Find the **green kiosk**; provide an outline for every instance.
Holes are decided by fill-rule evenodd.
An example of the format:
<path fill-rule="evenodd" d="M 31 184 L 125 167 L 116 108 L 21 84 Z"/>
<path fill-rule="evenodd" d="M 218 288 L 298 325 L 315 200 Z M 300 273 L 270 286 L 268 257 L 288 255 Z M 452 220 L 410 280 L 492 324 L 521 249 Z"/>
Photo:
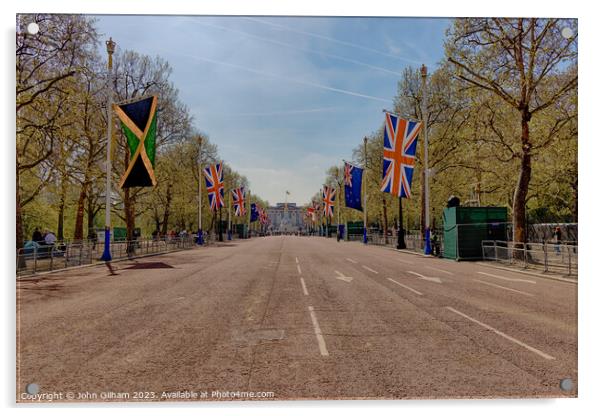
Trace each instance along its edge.
<path fill-rule="evenodd" d="M 458 260 L 482 260 L 481 244 L 483 240 L 490 240 L 507 241 L 506 227 L 507 223 L 507 207 L 478 207 L 454 206 L 443 209 L 443 220 L 444 232 L 443 239 L 444 246 L 443 257 Z"/>

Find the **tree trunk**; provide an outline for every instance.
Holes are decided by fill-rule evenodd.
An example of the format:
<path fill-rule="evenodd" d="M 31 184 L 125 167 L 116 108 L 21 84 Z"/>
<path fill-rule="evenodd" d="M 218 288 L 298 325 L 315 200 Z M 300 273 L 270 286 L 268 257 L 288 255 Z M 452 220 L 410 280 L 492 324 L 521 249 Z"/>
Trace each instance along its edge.
<path fill-rule="evenodd" d="M 88 230 L 87 231 L 88 239 L 95 238 L 94 236 L 93 238 L 93 233 L 95 233 L 94 226 L 95 212 L 94 210 L 92 198 L 87 198 L 87 226 Z"/>
<path fill-rule="evenodd" d="M 59 205 L 58 210 L 57 233 L 57 240 L 61 242 L 64 238 L 64 214 L 66 195 L 66 191 L 65 187 L 61 184 L 61 192 Z M 62 183 L 64 183 L 64 179 L 63 181 Z"/>
<path fill-rule="evenodd" d="M 165 209 L 163 218 L 162 229 L 161 231 L 162 235 L 167 235 L 167 231 L 168 223 L 170 215 L 170 208 L 172 197 L 172 183 L 169 183 L 167 190 L 166 197 Z"/>
<path fill-rule="evenodd" d="M 20 197 L 20 182 L 19 169 L 17 166 L 16 173 L 16 249 L 18 250 L 22 248 L 24 244 L 24 236 L 22 220 L 22 215 Z M 19 257 L 18 259 L 19 261 L 18 268 L 23 268 L 26 266 L 24 257 Z"/>
<path fill-rule="evenodd" d="M 531 163 L 531 153 L 530 155 L 531 145 L 529 139 L 529 128 L 530 114 L 524 109 L 522 116 L 522 133 L 521 137 L 522 145 L 522 153 L 518 181 L 515 189 L 513 201 L 513 241 L 516 243 L 525 243 L 527 240 L 526 225 L 526 203 L 531 175 L 532 170 Z M 523 245 L 518 245 L 519 248 Z"/>
<path fill-rule="evenodd" d="M 84 182 L 81 188 L 77 203 L 76 210 L 76 214 L 74 234 L 73 239 L 76 241 L 83 240 L 84 238 L 83 225 L 84 209 L 87 193 L 87 189 L 88 185 Z"/>
<path fill-rule="evenodd" d="M 383 203 L 383 218 L 384 236 L 384 240 L 385 244 L 388 244 L 388 228 L 387 209 L 386 198 L 383 197 L 382 201 Z"/>

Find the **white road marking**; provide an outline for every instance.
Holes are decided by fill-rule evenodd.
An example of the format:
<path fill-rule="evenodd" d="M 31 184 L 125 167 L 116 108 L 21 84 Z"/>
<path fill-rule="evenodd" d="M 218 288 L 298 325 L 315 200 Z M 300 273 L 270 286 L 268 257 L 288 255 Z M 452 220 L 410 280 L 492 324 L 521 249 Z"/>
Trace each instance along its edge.
<path fill-rule="evenodd" d="M 498 285 L 488 282 L 474 279 L 474 281 L 484 284 L 494 287 L 506 290 L 533 297 L 534 296 L 533 294 L 514 289 Z"/>
<path fill-rule="evenodd" d="M 477 272 L 480 274 L 508 281 L 520 282 L 536 284 L 536 281 L 529 280 L 523 279 L 506 277 L 492 274 L 484 272 Z"/>
<path fill-rule="evenodd" d="M 299 261 L 297 257 L 295 257 L 295 260 L 298 265 L 299 263 Z"/>
<path fill-rule="evenodd" d="M 408 260 L 402 259 L 397 259 L 401 262 L 408 264 L 414 264 L 414 262 Z"/>
<path fill-rule="evenodd" d="M 442 283 L 441 279 L 437 277 L 428 277 L 412 271 L 409 271 L 407 272 L 417 276 L 420 279 L 429 281 L 433 282 Z"/>
<path fill-rule="evenodd" d="M 378 274 L 378 271 L 374 270 L 367 266 L 363 265 L 362 266 L 363 268 L 375 274 Z"/>
<path fill-rule="evenodd" d="M 444 273 L 449 275 L 453 275 L 453 273 L 445 270 L 429 266 L 425 266 L 425 268 L 427 268 Z"/>
<path fill-rule="evenodd" d="M 423 294 L 420 292 L 408 286 L 402 284 L 390 278 L 386 278 L 390 281 L 400 286 L 417 294 L 422 296 Z"/>
<path fill-rule="evenodd" d="M 308 307 L 312 321 L 320 352 L 322 356 L 328 356 L 329 354 L 325 342 L 315 314 L 313 306 L 308 306 Z"/>
<path fill-rule="evenodd" d="M 352 263 L 357 264 L 358 262 L 350 258 L 346 258 L 346 260 Z"/>
<path fill-rule="evenodd" d="M 520 341 L 494 328 L 471 317 L 453 308 L 454 307 L 447 306 L 446 308 L 451 311 L 479 325 L 505 338 L 510 341 L 515 343 L 535 353 L 548 360 L 554 360 L 555 358 L 543 352 Z"/>
<path fill-rule="evenodd" d="M 299 264 L 297 264 L 297 269 L 299 274 L 302 274 L 301 269 Z"/>
<path fill-rule="evenodd" d="M 350 276 L 346 276 L 342 273 L 336 270 L 335 269 L 335 273 L 339 276 L 335 277 L 340 280 L 342 280 L 348 283 L 352 281 L 353 279 L 354 278 Z"/>
<path fill-rule="evenodd" d="M 301 277 L 300 279 L 304 295 L 307 296 L 308 296 L 308 293 L 304 279 Z"/>

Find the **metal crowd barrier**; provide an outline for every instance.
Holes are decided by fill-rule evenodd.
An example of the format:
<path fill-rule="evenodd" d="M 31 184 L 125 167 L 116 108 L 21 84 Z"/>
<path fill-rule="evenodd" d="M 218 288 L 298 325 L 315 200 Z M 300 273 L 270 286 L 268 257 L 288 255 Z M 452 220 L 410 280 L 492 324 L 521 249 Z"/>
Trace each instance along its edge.
<path fill-rule="evenodd" d="M 520 243 L 492 240 L 484 240 L 481 245 L 484 260 L 495 261 L 504 264 L 522 267 L 525 269 L 531 268 L 538 269 L 548 272 L 563 274 L 571 276 L 577 276 L 578 272 L 578 245 L 574 244 L 547 242 L 541 243 Z"/>
<path fill-rule="evenodd" d="M 24 276 L 44 272 L 57 270 L 100 262 L 100 258 L 104 250 L 104 242 L 82 241 L 78 242 L 60 243 L 49 246 L 42 246 L 34 248 L 20 248 L 16 254 L 16 266 L 17 276 Z M 111 242 L 111 253 L 113 261 L 128 258 L 133 258 L 151 254 L 156 254 L 189 249 L 195 246 L 194 235 L 184 237 L 168 237 L 157 239 L 143 239 Z M 209 237 L 204 241 L 209 244 L 213 244 L 213 238 Z"/>

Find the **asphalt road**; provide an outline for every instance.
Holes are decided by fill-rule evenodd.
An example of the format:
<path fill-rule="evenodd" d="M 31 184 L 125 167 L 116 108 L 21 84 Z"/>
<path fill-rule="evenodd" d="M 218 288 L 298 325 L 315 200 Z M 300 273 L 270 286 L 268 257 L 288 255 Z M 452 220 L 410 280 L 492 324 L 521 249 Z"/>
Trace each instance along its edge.
<path fill-rule="evenodd" d="M 288 236 L 259 238 L 114 264 L 118 274 L 110 277 L 103 266 L 69 271 L 17 283 L 17 402 L 46 401 L 51 393 L 54 401 L 159 400 L 181 400 L 196 392 L 192 400 L 268 399 L 350 399 L 556 397 L 577 396 L 577 285 L 493 268 L 473 263 L 427 258 L 384 248 L 315 237 Z M 39 385 L 38 397 L 24 394 L 29 382 Z M 574 382 L 571 391 L 560 390 L 560 380 L 568 377 Z"/>

